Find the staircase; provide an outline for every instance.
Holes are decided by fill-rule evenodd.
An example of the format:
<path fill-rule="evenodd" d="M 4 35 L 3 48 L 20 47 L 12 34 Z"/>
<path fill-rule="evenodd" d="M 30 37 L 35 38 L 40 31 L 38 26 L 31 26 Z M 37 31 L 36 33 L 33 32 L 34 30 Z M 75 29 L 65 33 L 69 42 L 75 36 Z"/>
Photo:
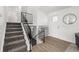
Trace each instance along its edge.
<path fill-rule="evenodd" d="M 26 52 L 27 50 L 27 48 L 24 37 L 21 25 L 21 23 L 7 23 L 6 30 L 5 38 L 4 43 L 3 52 Z"/>

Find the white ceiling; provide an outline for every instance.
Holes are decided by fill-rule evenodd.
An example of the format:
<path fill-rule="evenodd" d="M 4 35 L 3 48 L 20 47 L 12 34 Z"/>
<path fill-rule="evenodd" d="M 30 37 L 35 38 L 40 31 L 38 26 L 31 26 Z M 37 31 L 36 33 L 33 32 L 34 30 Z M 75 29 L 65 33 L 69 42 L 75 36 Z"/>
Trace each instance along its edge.
<path fill-rule="evenodd" d="M 35 9 L 39 10 L 47 14 L 51 13 L 52 12 L 58 11 L 63 9 L 71 7 L 72 6 L 22 6 L 22 7 L 25 11 L 27 8 L 32 9 L 32 8 Z"/>
<path fill-rule="evenodd" d="M 71 7 L 69 6 L 40 6 L 39 9 L 43 12 L 48 14 L 49 13 L 61 10 L 67 8 Z"/>

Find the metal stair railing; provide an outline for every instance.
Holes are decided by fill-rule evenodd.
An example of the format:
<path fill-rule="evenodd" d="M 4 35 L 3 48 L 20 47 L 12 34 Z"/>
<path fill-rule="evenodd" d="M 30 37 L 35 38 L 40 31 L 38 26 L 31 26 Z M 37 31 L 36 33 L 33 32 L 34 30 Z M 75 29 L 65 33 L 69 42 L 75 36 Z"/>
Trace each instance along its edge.
<path fill-rule="evenodd" d="M 24 30 L 25 29 L 26 30 L 26 34 L 28 37 L 30 45 L 30 53 L 32 50 L 32 39 L 34 39 L 43 32 L 45 31 L 42 31 L 37 34 L 32 36 L 31 27 L 30 27 L 27 19 L 26 18 L 26 12 L 21 12 L 21 21 L 23 24 Z M 26 26 L 24 26 L 24 25 L 28 25 Z M 42 41 L 45 42 L 45 40 Z M 30 13 L 30 15 L 31 15 L 31 14 Z M 45 37 L 45 36 L 44 35 L 44 37 Z"/>
<path fill-rule="evenodd" d="M 21 21 L 23 24 L 24 30 L 25 29 L 27 29 L 26 34 L 28 37 L 30 45 L 30 53 L 32 50 L 32 38 L 31 29 L 26 18 L 23 11 L 23 13 L 22 13 L 21 11 L 21 18 L 22 16 Z M 24 26 L 26 23 L 27 27 L 25 26 Z"/>

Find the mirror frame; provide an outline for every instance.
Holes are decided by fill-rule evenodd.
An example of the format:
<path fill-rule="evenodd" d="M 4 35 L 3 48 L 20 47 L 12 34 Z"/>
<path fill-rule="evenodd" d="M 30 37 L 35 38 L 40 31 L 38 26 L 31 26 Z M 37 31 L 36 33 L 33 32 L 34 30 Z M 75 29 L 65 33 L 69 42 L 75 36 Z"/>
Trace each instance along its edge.
<path fill-rule="evenodd" d="M 77 20 L 77 16 L 76 15 L 72 13 L 67 13 L 69 14 L 64 15 L 63 19 L 63 23 L 68 24 L 66 25 L 74 24 Z M 65 19 L 65 17 L 69 17 L 70 16 L 74 16 L 75 17 L 75 21 L 71 23 L 68 23 L 64 21 Z"/>

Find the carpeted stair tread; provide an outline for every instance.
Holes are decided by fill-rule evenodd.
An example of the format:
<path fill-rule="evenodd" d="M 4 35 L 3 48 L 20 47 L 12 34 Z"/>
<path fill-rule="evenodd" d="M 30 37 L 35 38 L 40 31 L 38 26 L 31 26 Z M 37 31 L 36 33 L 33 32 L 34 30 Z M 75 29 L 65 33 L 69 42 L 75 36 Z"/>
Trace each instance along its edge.
<path fill-rule="evenodd" d="M 11 32 L 18 31 L 22 31 L 22 28 L 8 28 L 7 27 L 6 32 Z"/>
<path fill-rule="evenodd" d="M 21 40 L 19 40 L 7 43 L 7 44 L 4 45 L 6 46 L 16 44 L 26 41 L 23 39 Z"/>
<path fill-rule="evenodd" d="M 15 31 L 13 32 L 6 32 L 5 36 L 9 37 L 19 35 L 23 35 L 23 31 Z"/>
<path fill-rule="evenodd" d="M 27 47 L 25 41 L 23 32 L 22 28 L 21 23 L 7 23 L 5 37 L 3 51 L 6 52 L 26 52 L 27 51 Z"/>
<path fill-rule="evenodd" d="M 7 51 L 10 52 L 20 52 L 18 51 L 22 52 L 19 50 L 23 49 L 21 50 L 25 49 L 26 52 L 26 45 L 23 45 L 23 46 L 16 48 L 9 50 Z"/>
<path fill-rule="evenodd" d="M 18 33 L 22 32 L 23 34 L 23 31 L 15 31 L 13 32 L 6 32 L 6 34 Z"/>
<path fill-rule="evenodd" d="M 25 36 L 23 35 L 16 35 L 18 36 L 7 37 L 4 39 L 8 39 L 20 37 Z"/>

